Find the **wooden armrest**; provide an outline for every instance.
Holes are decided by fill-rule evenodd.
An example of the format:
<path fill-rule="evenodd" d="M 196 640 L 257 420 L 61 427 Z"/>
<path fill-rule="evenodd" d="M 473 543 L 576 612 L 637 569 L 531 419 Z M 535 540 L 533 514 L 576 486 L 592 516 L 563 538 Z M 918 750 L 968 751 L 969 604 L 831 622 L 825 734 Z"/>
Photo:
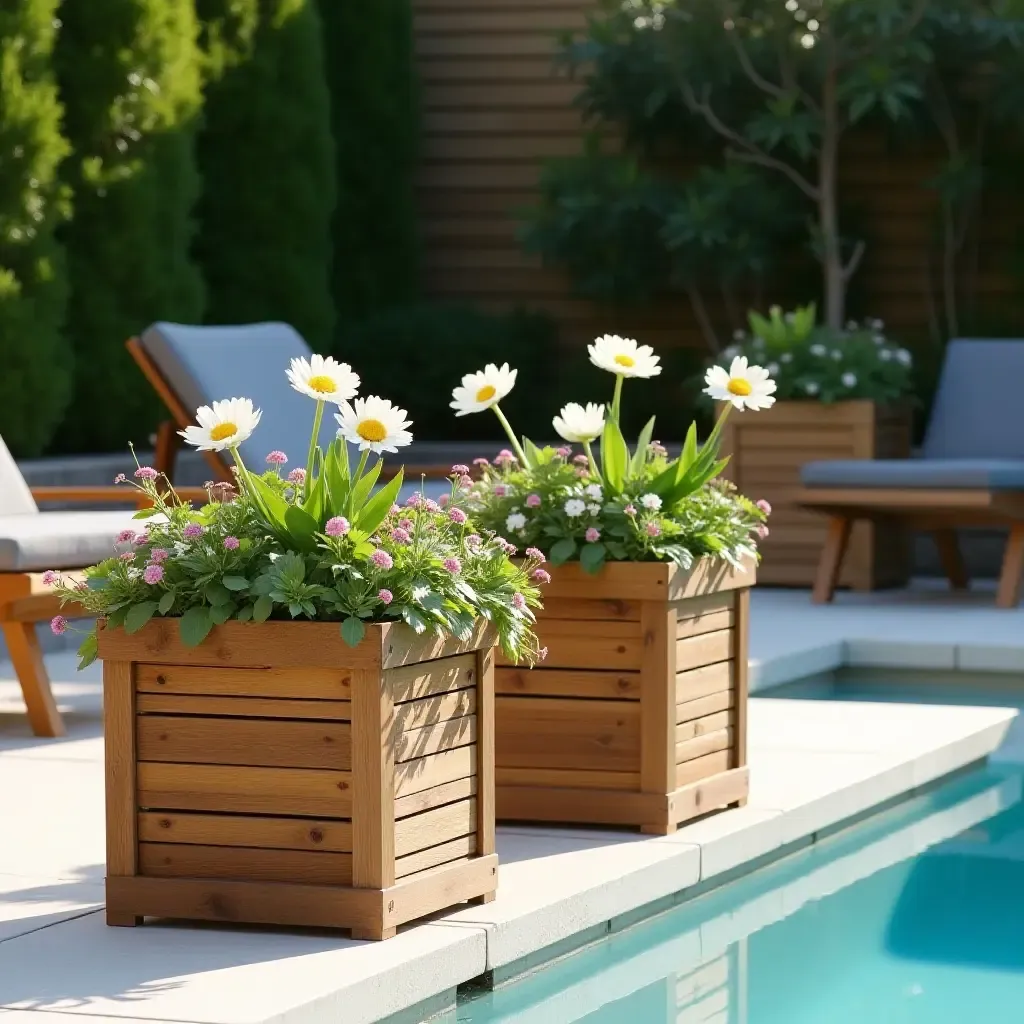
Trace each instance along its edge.
<path fill-rule="evenodd" d="M 30 488 L 33 498 L 38 502 L 63 502 L 67 503 L 122 504 L 144 507 L 150 503 L 141 492 L 123 486 L 105 485 L 70 485 L 68 486 L 39 486 Z M 208 502 L 209 496 L 205 488 L 199 487 L 182 487 L 175 490 L 182 501 L 196 501 L 204 504 Z"/>

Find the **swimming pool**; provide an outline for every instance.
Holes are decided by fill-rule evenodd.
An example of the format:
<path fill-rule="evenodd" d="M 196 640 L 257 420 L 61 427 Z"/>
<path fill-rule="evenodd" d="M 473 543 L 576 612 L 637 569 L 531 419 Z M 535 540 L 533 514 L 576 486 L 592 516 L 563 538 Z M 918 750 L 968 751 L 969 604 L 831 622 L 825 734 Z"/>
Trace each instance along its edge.
<path fill-rule="evenodd" d="M 461 1000 L 457 1015 L 463 1024 L 572 1024 L 854 1024 L 990 1024 L 1024 1020 L 1024 806 L 1021 769 L 987 768 L 958 778 L 785 859 L 490 993 Z"/>

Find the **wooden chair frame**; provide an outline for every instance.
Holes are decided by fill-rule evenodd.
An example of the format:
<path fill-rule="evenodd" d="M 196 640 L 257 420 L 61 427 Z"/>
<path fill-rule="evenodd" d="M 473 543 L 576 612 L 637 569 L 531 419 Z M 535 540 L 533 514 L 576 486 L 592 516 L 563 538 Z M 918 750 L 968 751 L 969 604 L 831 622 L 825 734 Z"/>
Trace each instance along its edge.
<path fill-rule="evenodd" d="M 126 343 L 127 350 L 147 380 L 160 397 L 173 420 L 163 422 L 158 429 L 153 467 L 172 480 L 177 452 L 181 442 L 177 431 L 195 423 L 194 411 L 187 408 L 143 347 L 138 337 L 132 337 Z M 234 482 L 230 464 L 220 452 L 204 451 L 203 455 L 214 473 L 214 480 Z M 412 467 L 416 474 L 435 479 L 447 478 L 450 474 L 450 466 L 441 464 Z M 380 479 L 385 480 L 392 478 L 398 472 L 399 466 L 385 464 L 382 468 Z"/>
<path fill-rule="evenodd" d="M 859 519 L 873 520 L 896 519 L 908 528 L 933 533 L 943 567 L 953 589 L 959 590 L 968 588 L 969 578 L 957 541 L 955 528 L 976 527 L 1009 527 L 1010 533 L 1004 555 L 995 605 L 1001 608 L 1015 608 L 1019 603 L 1024 562 L 1024 492 L 974 489 L 935 489 L 803 488 L 796 497 L 800 506 L 829 516 L 828 534 L 821 556 L 812 595 L 813 603 L 826 603 L 832 601 L 853 523 Z"/>

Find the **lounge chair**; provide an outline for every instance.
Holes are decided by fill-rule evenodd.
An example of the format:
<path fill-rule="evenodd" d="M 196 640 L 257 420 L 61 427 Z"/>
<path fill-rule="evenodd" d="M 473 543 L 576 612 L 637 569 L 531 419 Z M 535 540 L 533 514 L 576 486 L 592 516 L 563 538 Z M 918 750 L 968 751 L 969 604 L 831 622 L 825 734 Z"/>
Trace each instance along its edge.
<path fill-rule="evenodd" d="M 950 342 L 920 458 L 905 460 L 857 460 L 813 462 L 803 466 L 798 504 L 829 516 L 829 527 L 812 595 L 815 603 L 831 602 L 853 523 L 858 519 L 898 518 L 910 528 L 932 532 L 947 576 L 953 589 L 964 589 L 970 584 L 954 531 L 964 527 L 1009 527 L 1009 536 L 1003 560 L 996 602 L 1001 609 L 1018 606 L 1024 557 L 1024 410 L 1020 397 L 1020 383 L 1024 378 L 1024 340 L 960 340 Z"/>
<path fill-rule="evenodd" d="M 49 568 L 71 573 L 111 555 L 115 537 L 124 528 L 140 526 L 131 509 L 122 511 L 40 511 L 36 501 L 97 504 L 138 504 L 137 493 L 123 487 L 103 486 L 43 487 L 29 488 L 5 444 L 0 437 L 0 627 L 21 688 L 34 735 L 49 737 L 64 735 L 64 726 L 52 694 L 34 624 L 51 618 L 60 612 L 60 603 L 51 588 L 42 583 L 42 573 Z M 192 488 L 181 496 L 194 499 L 205 498 L 205 492 Z M 70 606 L 63 613 L 69 616 L 85 613 L 79 606 Z"/>
<path fill-rule="evenodd" d="M 312 422 L 313 402 L 291 388 L 284 373 L 294 357 L 310 358 L 310 347 L 292 326 L 284 323 L 262 323 L 226 326 L 194 326 L 157 322 L 126 343 L 129 352 L 169 411 L 173 420 L 162 424 L 158 431 L 155 467 L 171 478 L 179 442 L 177 431 L 193 423 L 196 409 L 215 400 L 237 396 L 249 397 L 264 412 L 257 432 L 239 448 L 246 465 L 262 469 L 265 455 L 272 450 L 285 451 L 294 466 L 304 465 Z M 219 452 L 203 452 L 217 480 L 232 481 L 230 462 Z M 420 466 L 406 476 L 446 477 L 450 466 Z M 320 435 L 321 444 L 329 443 L 337 429 L 333 416 L 325 415 Z M 382 480 L 394 474 L 403 460 L 392 458 L 384 463 Z"/>

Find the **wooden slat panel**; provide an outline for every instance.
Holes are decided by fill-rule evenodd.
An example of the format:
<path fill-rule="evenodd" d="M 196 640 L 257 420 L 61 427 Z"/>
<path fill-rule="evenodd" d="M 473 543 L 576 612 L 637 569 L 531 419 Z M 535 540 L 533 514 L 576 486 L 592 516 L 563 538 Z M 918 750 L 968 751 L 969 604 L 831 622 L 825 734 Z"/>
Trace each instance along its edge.
<path fill-rule="evenodd" d="M 396 762 L 405 762 L 442 751 L 475 744 L 478 736 L 478 716 L 475 714 L 407 731 L 401 734 L 396 744 L 395 757 Z"/>
<path fill-rule="evenodd" d="M 639 790 L 640 782 L 640 772 L 618 772 L 614 771 L 497 767 L 496 772 L 497 786 L 523 787 L 536 786 L 541 787 L 599 789 L 635 791 Z"/>
<path fill-rule="evenodd" d="M 547 620 L 542 612 L 538 619 L 537 631 L 541 646 L 547 647 L 548 654 L 542 665 L 550 669 L 640 670 L 643 659 L 643 645 L 639 622 L 605 622 L 598 631 L 590 623 L 565 620 Z M 499 656 L 499 665 L 508 665 L 507 661 Z"/>
<path fill-rule="evenodd" d="M 396 860 L 396 879 L 403 878 L 420 871 L 468 857 L 477 852 L 477 840 L 475 834 L 470 834 L 428 849 L 422 850 Z"/>
<path fill-rule="evenodd" d="M 675 762 L 679 764 L 720 751 L 732 749 L 735 731 L 731 728 L 726 728 L 718 731 L 700 735 L 681 743 L 677 743 L 675 749 Z"/>
<path fill-rule="evenodd" d="M 136 782 L 134 768 L 135 750 L 133 667 L 129 662 L 107 660 L 103 666 L 105 753 L 106 834 L 107 873 L 111 876 L 133 876 L 137 871 Z"/>
<path fill-rule="evenodd" d="M 640 718 L 638 701 L 585 701 L 551 698 L 519 698 L 497 702 L 496 763 L 499 767 L 549 768 L 633 771 L 639 770 L 640 744 Z"/>
<path fill-rule="evenodd" d="M 139 839 L 155 843 L 178 843 L 217 846 L 235 846 L 303 850 L 314 852 L 352 852 L 352 823 L 347 820 L 312 820 L 234 815 L 192 814 L 162 811 L 139 813 Z"/>
<path fill-rule="evenodd" d="M 465 799 L 477 794 L 478 788 L 477 775 L 450 782 L 395 800 L 395 818 L 399 819 L 412 814 L 417 814 L 435 807 Z"/>
<path fill-rule="evenodd" d="M 733 687 L 735 683 L 735 661 L 723 661 L 687 671 L 680 672 L 676 675 L 675 704 L 683 704 Z"/>
<path fill-rule="evenodd" d="M 736 766 L 732 764 L 733 752 L 727 749 L 683 762 L 677 766 L 677 786 L 681 787 L 726 771 Z"/>
<path fill-rule="evenodd" d="M 544 598 L 543 617 L 545 622 L 553 620 L 592 621 L 632 621 L 639 622 L 641 605 L 639 601 L 608 599 L 595 600 L 566 598 Z"/>
<path fill-rule="evenodd" d="M 398 704 L 460 690 L 473 686 L 476 681 L 476 660 L 474 654 L 464 654 L 426 664 L 416 664 L 389 670 L 388 675 L 391 685 L 394 703 Z"/>
<path fill-rule="evenodd" d="M 148 693 L 312 700 L 349 700 L 351 693 L 351 674 L 350 670 L 307 668 L 302 669 L 244 668 L 149 664 L 138 664 L 136 685 L 139 693 Z"/>
<path fill-rule="evenodd" d="M 444 865 L 411 875 L 397 883 L 386 895 L 384 902 L 384 928 L 392 928 L 443 908 L 452 907 L 461 902 L 494 892 L 497 886 L 498 858 L 494 854 L 479 856 L 467 862 L 460 862 Z"/>
<path fill-rule="evenodd" d="M 148 715 L 137 718 L 138 760 L 200 764 L 239 765 L 347 770 L 351 765 L 351 729 L 349 723 L 326 723 L 216 718 L 206 719 L 169 716 Z"/>
<path fill-rule="evenodd" d="M 471 688 L 409 702 L 402 705 L 396 709 L 395 723 L 398 731 L 403 732 L 475 714 L 477 709 L 477 692 L 475 686 Z"/>
<path fill-rule="evenodd" d="M 401 819 L 395 826 L 395 855 L 399 857 L 476 832 L 477 816 L 477 800 L 470 798 Z"/>
<path fill-rule="evenodd" d="M 677 664 L 679 671 L 696 668 L 728 659 L 732 653 L 733 637 L 731 629 L 722 629 L 717 631 L 677 640 L 676 652 Z"/>
<path fill-rule="evenodd" d="M 735 707 L 735 692 L 733 688 L 682 703 L 677 704 L 676 715 L 677 724 L 699 719 Z"/>
<path fill-rule="evenodd" d="M 532 669 L 507 667 L 496 669 L 496 691 L 499 695 L 550 696 L 577 697 L 583 699 L 621 699 L 638 700 L 640 695 L 640 672 L 623 672 L 554 670 L 543 667 Z"/>
<path fill-rule="evenodd" d="M 675 709 L 676 699 L 674 682 L 677 668 L 676 609 L 667 602 L 644 601 L 642 605 L 641 623 L 644 640 L 644 657 L 641 672 L 640 723 L 640 787 L 643 792 L 665 794 L 674 788 L 674 773 L 673 742 L 675 730 Z"/>
<path fill-rule="evenodd" d="M 300 719 L 335 721 L 349 721 L 351 713 L 350 701 L 312 700 L 279 700 L 262 698 L 192 696 L 172 693 L 146 693 L 137 694 L 136 709 L 141 714 L 169 714 L 214 717 L 218 716 L 273 719 L 277 720 Z"/>
<path fill-rule="evenodd" d="M 736 709 L 730 709 L 713 713 L 700 718 L 691 719 L 677 724 L 675 734 L 675 740 L 677 744 L 686 742 L 691 739 L 727 728 L 735 726 L 736 722 Z"/>
<path fill-rule="evenodd" d="M 351 817 L 351 778 L 349 772 L 295 769 L 223 766 L 142 762 L 137 767 L 139 808 L 279 815 L 300 815 L 331 818 Z"/>
<path fill-rule="evenodd" d="M 477 853 L 481 856 L 493 855 L 496 850 L 496 734 L 496 700 L 494 687 L 496 666 L 496 648 L 477 651 L 479 686 L 479 741 L 477 745 L 477 770 L 478 792 L 473 802 L 476 815 L 476 837 Z"/>
<path fill-rule="evenodd" d="M 476 764 L 477 752 L 475 744 L 397 764 L 395 769 L 396 791 L 396 799 L 405 797 L 431 789 L 447 783 L 473 776 L 476 772 Z"/>
<path fill-rule="evenodd" d="M 178 844 L 143 843 L 139 847 L 140 873 L 148 877 L 168 877 L 206 879 L 230 879 L 252 881 L 295 882 L 320 885 L 349 885 L 352 881 L 352 855 L 340 853 L 311 853 L 302 851 Z"/>
<path fill-rule="evenodd" d="M 676 638 L 682 639 L 730 628 L 733 624 L 733 607 L 735 603 L 735 595 L 732 591 L 721 594 L 713 594 L 703 597 L 674 603 L 677 617 Z"/>

